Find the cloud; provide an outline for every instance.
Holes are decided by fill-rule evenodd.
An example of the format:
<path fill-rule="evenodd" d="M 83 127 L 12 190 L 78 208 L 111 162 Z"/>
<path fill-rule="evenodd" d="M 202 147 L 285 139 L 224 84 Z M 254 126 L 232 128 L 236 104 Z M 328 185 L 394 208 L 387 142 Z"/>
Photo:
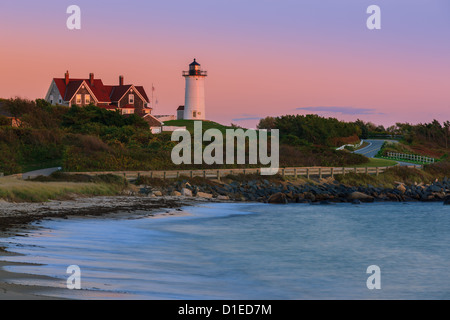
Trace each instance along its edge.
<path fill-rule="evenodd" d="M 261 118 L 260 116 L 249 114 L 239 114 L 240 118 L 235 118 L 231 120 L 237 122 L 241 121 L 258 120 L 262 119 Z"/>
<path fill-rule="evenodd" d="M 254 120 L 259 120 L 262 118 L 258 117 L 248 117 L 246 118 L 236 118 L 232 119 L 232 121 L 236 121 L 237 122 L 241 121 Z"/>
<path fill-rule="evenodd" d="M 338 113 L 348 115 L 372 115 L 376 114 L 380 115 L 384 114 L 376 111 L 378 110 L 371 108 L 357 108 L 351 107 L 333 106 L 325 107 L 317 106 L 315 107 L 306 107 L 296 108 L 296 110 L 301 110 L 319 112 Z"/>

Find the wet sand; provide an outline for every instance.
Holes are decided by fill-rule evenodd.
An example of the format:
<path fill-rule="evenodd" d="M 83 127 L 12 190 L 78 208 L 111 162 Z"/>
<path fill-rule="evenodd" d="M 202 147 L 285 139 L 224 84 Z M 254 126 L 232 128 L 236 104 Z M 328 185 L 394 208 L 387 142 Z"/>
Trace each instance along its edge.
<path fill-rule="evenodd" d="M 201 202 L 211 202 L 207 200 L 202 200 L 197 198 L 175 197 L 161 197 L 157 198 L 145 197 L 116 196 L 112 197 L 79 198 L 75 200 L 61 201 L 52 201 L 45 203 L 12 203 L 0 200 L 0 256 L 6 256 L 17 255 L 14 253 L 5 251 L 1 244 L 8 237 L 13 236 L 31 227 L 32 222 L 39 224 L 39 220 L 50 219 L 67 219 L 71 217 L 99 217 L 124 219 L 129 218 L 150 217 L 159 218 L 186 215 L 190 214 L 178 208 Z M 61 283 L 61 280 L 35 275 L 13 273 L 6 271 L 3 267 L 10 265 L 20 265 L 20 263 L 0 261 L 0 300 L 30 300 L 57 299 L 50 297 L 46 297 L 45 293 L 68 289 L 51 288 L 38 286 L 21 285 L 10 283 L 14 280 L 53 280 Z"/>
<path fill-rule="evenodd" d="M 3 267 L 11 265 L 22 265 L 19 263 L 12 263 L 0 261 L 0 300 L 62 300 L 57 298 L 47 297 L 42 294 L 49 291 L 49 288 L 37 286 L 18 285 L 10 282 L 18 279 L 23 280 L 51 280 L 47 277 L 25 274 L 17 274 L 9 272 L 4 270 Z M 1 256 L 5 256 L 16 255 L 13 253 L 6 252 L 1 250 L 0 253 Z M 60 290 L 58 289 L 52 289 L 55 290 Z"/>

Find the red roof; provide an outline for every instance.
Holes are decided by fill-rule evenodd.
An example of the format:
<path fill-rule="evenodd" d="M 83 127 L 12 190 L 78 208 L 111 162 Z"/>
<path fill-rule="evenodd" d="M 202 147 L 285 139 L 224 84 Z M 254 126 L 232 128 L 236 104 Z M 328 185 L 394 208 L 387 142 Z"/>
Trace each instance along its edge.
<path fill-rule="evenodd" d="M 119 101 L 128 90 L 130 89 L 131 85 L 117 86 L 108 85 L 104 85 L 101 79 L 94 79 L 92 86 L 89 79 L 69 79 L 69 84 L 66 86 L 64 78 L 54 78 L 55 83 L 64 101 L 70 101 L 81 85 L 84 81 L 97 100 L 100 102 L 108 103 L 115 102 Z M 146 101 L 144 102 L 150 102 L 144 88 L 141 86 L 136 86 L 135 88 L 142 96 Z"/>
<path fill-rule="evenodd" d="M 111 87 L 111 91 L 110 96 L 111 101 L 119 101 L 123 96 L 131 87 L 131 85 L 125 85 L 121 86 L 109 86 Z"/>
<path fill-rule="evenodd" d="M 150 101 L 146 93 L 144 88 L 141 86 L 135 86 L 136 90 L 140 91 L 139 92 L 143 97 L 146 101 L 147 102 L 149 102 Z"/>

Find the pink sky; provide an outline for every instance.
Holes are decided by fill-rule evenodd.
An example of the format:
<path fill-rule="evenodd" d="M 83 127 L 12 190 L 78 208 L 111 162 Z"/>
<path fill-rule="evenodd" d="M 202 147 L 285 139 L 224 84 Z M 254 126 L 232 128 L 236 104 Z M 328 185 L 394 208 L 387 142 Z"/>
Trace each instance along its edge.
<path fill-rule="evenodd" d="M 184 1 L 151 2 L 133 1 L 77 1 L 82 10 L 82 30 L 72 32 L 66 28 L 66 9 L 70 1 L 38 1 L 5 1 L 0 12 L 0 97 L 43 98 L 53 77 L 62 77 L 67 69 L 72 77 L 87 77 L 91 71 L 106 84 L 116 83 L 120 74 L 125 75 L 125 82 L 144 86 L 150 96 L 153 82 L 159 103 L 154 110 L 154 114 L 175 114 L 176 108 L 184 103 L 184 80 L 181 73 L 195 57 L 209 75 L 206 81 L 207 118 L 226 124 L 231 122 L 254 128 L 259 118 L 271 115 L 316 113 L 345 120 L 361 119 L 385 125 L 401 122 L 450 121 L 450 5 L 444 0 L 418 1 L 366 1 L 362 0 L 322 1 L 278 1 L 196 0 L 188 4 Z M 365 27 L 366 7 L 375 2 L 382 8 L 382 30 L 370 31 Z"/>

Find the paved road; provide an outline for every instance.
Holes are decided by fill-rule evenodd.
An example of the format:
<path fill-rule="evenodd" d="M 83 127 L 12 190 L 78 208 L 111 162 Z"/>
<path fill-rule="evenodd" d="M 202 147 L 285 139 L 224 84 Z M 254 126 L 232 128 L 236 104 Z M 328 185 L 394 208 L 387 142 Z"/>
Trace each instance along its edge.
<path fill-rule="evenodd" d="M 32 171 L 25 173 L 22 174 L 23 179 L 34 178 L 32 177 L 43 176 L 48 176 L 52 174 L 54 172 L 61 170 L 60 166 L 56 168 L 50 168 Z"/>
<path fill-rule="evenodd" d="M 383 144 L 386 140 L 364 140 L 369 143 L 369 145 L 361 149 L 355 151 L 355 153 L 364 155 L 365 156 L 370 158 L 374 158 L 378 152 L 381 148 Z"/>
<path fill-rule="evenodd" d="M 354 152 L 365 156 L 370 158 L 374 158 L 375 157 L 385 141 L 388 141 L 396 143 L 398 142 L 394 140 L 364 140 L 370 144 L 368 146 L 358 150 Z M 417 164 L 412 163 L 397 161 L 399 165 L 404 166 L 408 166 L 415 165 Z"/>

